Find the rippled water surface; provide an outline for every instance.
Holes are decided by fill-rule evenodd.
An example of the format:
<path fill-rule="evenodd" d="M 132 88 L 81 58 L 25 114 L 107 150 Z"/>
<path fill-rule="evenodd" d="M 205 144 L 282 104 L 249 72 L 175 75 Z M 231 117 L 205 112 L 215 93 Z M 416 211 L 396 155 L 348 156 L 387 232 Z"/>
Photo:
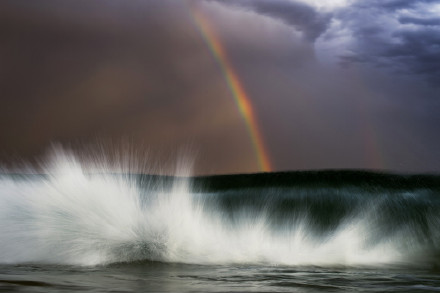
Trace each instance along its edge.
<path fill-rule="evenodd" d="M 396 269 L 338 268 L 329 269 L 312 267 L 297 268 L 272 266 L 210 266 L 140 262 L 142 263 L 120 264 L 86 268 L 82 267 L 41 265 L 4 265 L 0 267 L 0 292 L 69 292 L 73 291 L 92 292 L 139 292 L 143 291 L 156 292 L 429 292 L 440 291 L 440 274 L 433 270 Z"/>

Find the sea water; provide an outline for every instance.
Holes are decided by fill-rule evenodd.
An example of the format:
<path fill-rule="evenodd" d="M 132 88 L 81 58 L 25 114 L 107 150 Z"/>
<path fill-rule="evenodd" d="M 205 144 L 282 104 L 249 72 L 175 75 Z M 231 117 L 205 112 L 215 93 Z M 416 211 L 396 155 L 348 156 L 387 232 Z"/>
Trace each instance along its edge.
<path fill-rule="evenodd" d="M 352 180 L 353 174 L 341 171 L 314 173 L 313 180 L 301 173 L 290 173 L 279 180 L 272 174 L 260 174 L 257 181 L 251 179 L 257 175 L 241 175 L 245 180 L 239 184 L 231 184 L 239 175 L 223 178 L 162 177 L 139 174 L 89 171 L 72 157 L 59 155 L 43 175 L 4 174 L 0 178 L 0 290 L 42 292 L 74 291 L 117 292 L 152 291 L 170 292 L 245 291 L 267 292 L 280 291 L 293 292 L 341 291 L 350 292 L 420 292 L 440 290 L 440 277 L 438 273 L 440 240 L 440 209 L 439 178 L 433 175 L 427 180 L 407 180 L 405 176 L 383 176 L 360 173 Z"/>

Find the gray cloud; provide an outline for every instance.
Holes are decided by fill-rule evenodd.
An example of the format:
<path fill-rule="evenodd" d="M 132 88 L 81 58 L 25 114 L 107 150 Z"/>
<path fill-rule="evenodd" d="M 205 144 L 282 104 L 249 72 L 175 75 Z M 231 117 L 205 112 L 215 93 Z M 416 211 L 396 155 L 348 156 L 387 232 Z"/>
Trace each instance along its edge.
<path fill-rule="evenodd" d="M 219 67 L 193 23 L 185 1 L 165 0 L 150 1 L 134 0 L 127 2 L 109 0 L 99 4 L 85 0 L 62 2 L 55 0 L 42 0 L 36 3 L 19 0 L 0 1 L 0 157 L 0 164 L 15 154 L 33 159 L 53 141 L 72 145 L 79 150 L 84 141 L 92 144 L 96 136 L 111 143 L 127 136 L 135 146 L 150 150 L 162 169 L 168 161 L 174 161 L 178 149 L 188 143 L 196 158 L 195 173 L 256 172 L 258 167 L 250 138 Z M 387 168 L 398 171 L 438 171 L 440 154 L 438 90 L 412 77 L 438 78 L 438 35 L 433 15 L 397 12 L 401 6 L 417 10 L 419 6 L 408 1 L 373 1 L 367 6 L 359 3 L 324 14 L 320 10 L 299 2 L 262 0 L 209 2 L 201 0 L 197 4 L 217 33 L 230 62 L 252 102 L 261 131 L 276 170 L 335 168 Z M 356 70 L 341 68 L 320 62 L 314 49 L 319 50 L 325 41 L 340 45 L 334 52 L 348 65 L 357 64 Z M 389 69 L 407 74 L 389 74 Z M 303 34 L 294 34 L 291 30 L 300 30 Z M 381 161 L 376 152 L 380 152 L 385 161 Z"/>
<path fill-rule="evenodd" d="M 378 68 L 382 68 L 391 72 L 400 74 L 413 75 L 425 80 L 434 86 L 440 84 L 440 74 L 439 70 L 440 58 L 440 18 L 436 17 L 419 15 L 403 15 L 402 11 L 417 11 L 425 6 L 437 2 L 433 0 L 421 0 L 417 1 L 409 0 L 375 0 L 366 2 L 358 1 L 350 5 L 328 13 L 324 13 L 311 6 L 301 2 L 278 0 L 241 0 L 237 1 L 215 1 L 223 4 L 237 6 L 281 21 L 293 27 L 297 30 L 303 32 L 305 39 L 313 43 L 331 27 L 332 21 L 337 21 L 341 23 L 339 29 L 349 30 L 353 43 L 349 44 L 342 44 L 343 50 L 351 52 L 349 54 L 336 52 L 340 57 L 341 64 L 346 67 L 354 63 L 370 64 Z M 407 26 L 416 24 L 416 28 Z"/>
<path fill-rule="evenodd" d="M 405 16 L 399 18 L 399 22 L 402 24 L 411 24 L 427 26 L 436 26 L 440 25 L 440 18 L 429 18 L 413 17 Z"/>
<path fill-rule="evenodd" d="M 222 1 L 220 2 L 229 5 L 234 5 L 249 9 L 259 14 L 274 18 L 294 27 L 297 30 L 303 32 L 306 39 L 310 41 L 316 40 L 327 28 L 331 19 L 331 15 L 320 13 L 310 6 L 300 2 L 277 0 L 241 0 L 228 2 Z"/>
<path fill-rule="evenodd" d="M 393 60 L 397 66 L 407 67 L 404 70 L 411 74 L 419 75 L 425 78 L 434 85 L 440 85 L 440 35 L 437 30 L 428 29 L 424 29 L 420 31 L 402 31 L 395 34 L 401 42 L 397 44 L 390 44 L 384 48 L 382 55 L 385 58 Z"/>
<path fill-rule="evenodd" d="M 402 1 L 368 2 L 369 6 L 362 4 L 356 4 L 347 8 L 337 16 L 344 25 L 343 27 L 351 32 L 352 42 L 349 46 L 350 54 L 341 54 L 341 63 L 345 66 L 354 63 L 372 64 L 378 68 L 384 68 L 396 73 L 415 76 L 426 81 L 435 86 L 440 85 L 440 36 L 440 19 L 436 17 L 424 16 L 422 8 L 433 1 Z M 409 11 L 416 16 L 403 14 Z"/>
<path fill-rule="evenodd" d="M 424 4 L 435 3 L 439 1 L 435 0 L 382 0 L 370 0 L 372 1 L 364 2 L 360 1 L 354 4 L 354 6 L 358 7 L 375 9 L 380 8 L 378 9 L 383 9 L 391 11 L 394 11 L 402 9 L 412 8 L 419 5 Z"/>

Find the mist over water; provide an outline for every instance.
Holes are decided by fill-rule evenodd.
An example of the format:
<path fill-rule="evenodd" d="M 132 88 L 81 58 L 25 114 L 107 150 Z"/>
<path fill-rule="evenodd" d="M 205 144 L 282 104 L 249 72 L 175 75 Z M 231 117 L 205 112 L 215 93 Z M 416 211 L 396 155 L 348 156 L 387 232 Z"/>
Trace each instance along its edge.
<path fill-rule="evenodd" d="M 36 263 L 45 264 L 62 264 L 88 266 L 148 260 L 165 262 L 209 265 L 232 264 L 341 267 L 342 266 L 437 266 L 440 243 L 440 202 L 437 190 L 427 187 L 408 190 L 347 185 L 340 188 L 317 186 L 246 188 L 214 191 L 193 188 L 191 177 L 164 182 L 144 176 L 131 174 L 91 173 L 72 156 L 58 153 L 46 171 L 48 175 L 18 175 L 4 174 L 0 178 L 0 264 Z"/>

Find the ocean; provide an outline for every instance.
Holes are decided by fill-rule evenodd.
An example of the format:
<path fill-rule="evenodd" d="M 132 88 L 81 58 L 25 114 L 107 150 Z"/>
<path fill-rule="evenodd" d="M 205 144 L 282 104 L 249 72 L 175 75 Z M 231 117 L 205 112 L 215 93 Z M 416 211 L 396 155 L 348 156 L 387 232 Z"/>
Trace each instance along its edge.
<path fill-rule="evenodd" d="M 357 171 L 313 171 L 194 177 L 159 176 L 129 173 L 100 172 L 88 173 L 78 164 L 69 163 L 63 167 L 46 173 L 29 175 L 5 173 L 0 176 L 0 291 L 11 292 L 246 292 L 440 292 L 440 177 L 436 175 L 399 175 Z"/>

